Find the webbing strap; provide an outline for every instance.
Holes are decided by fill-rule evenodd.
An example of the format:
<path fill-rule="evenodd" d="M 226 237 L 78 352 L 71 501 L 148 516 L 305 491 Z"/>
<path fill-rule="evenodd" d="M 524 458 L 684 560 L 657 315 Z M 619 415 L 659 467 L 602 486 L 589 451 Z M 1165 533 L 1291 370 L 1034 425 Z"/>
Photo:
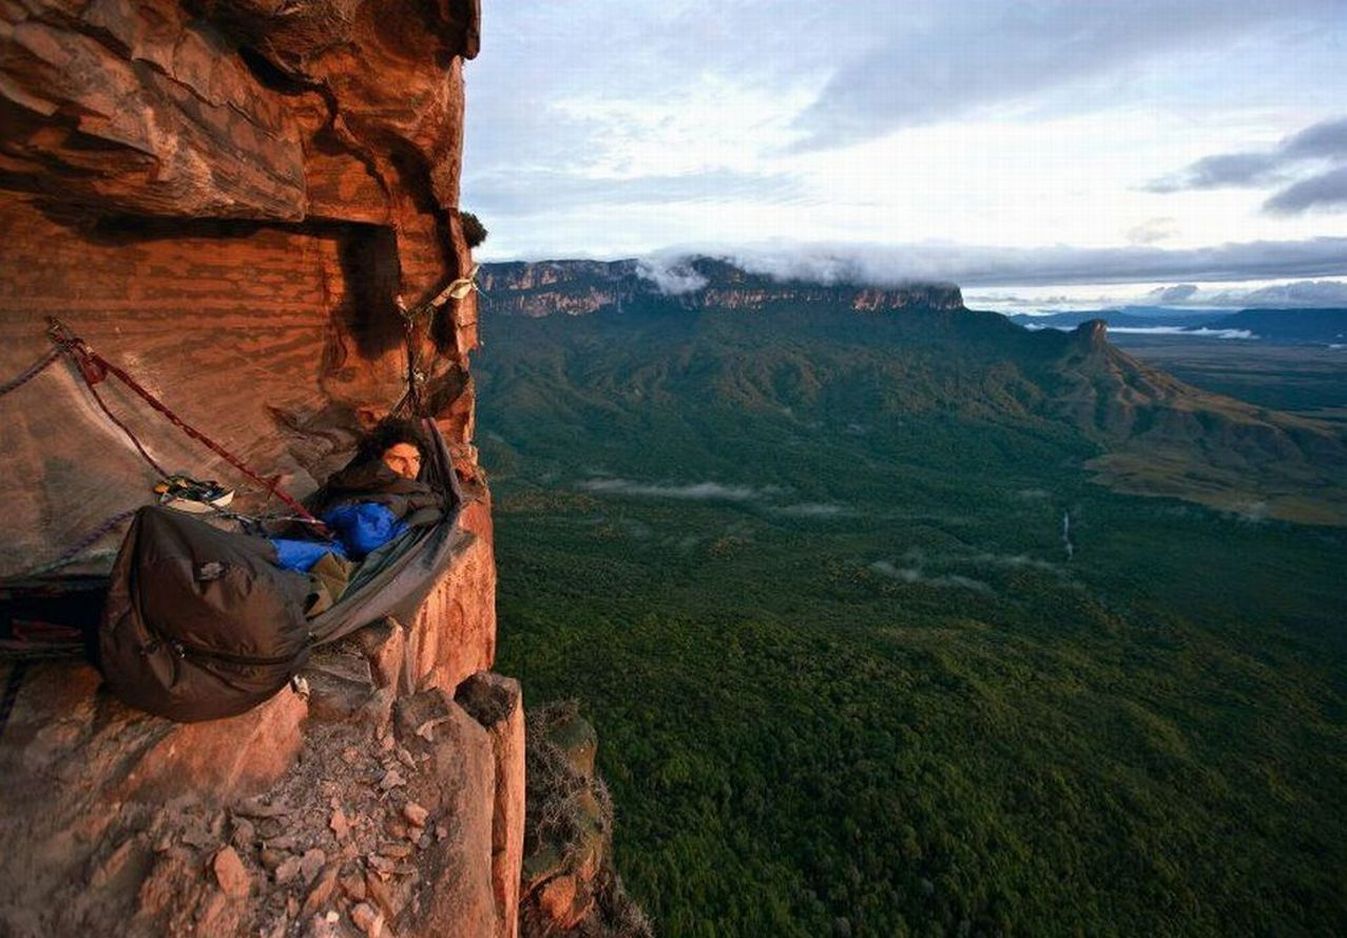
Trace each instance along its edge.
<path fill-rule="evenodd" d="M 418 319 L 426 317 L 428 322 L 439 308 L 450 300 L 461 301 L 474 291 L 480 292 L 476 279 L 481 264 L 474 264 L 466 277 L 453 280 L 433 298 L 409 309 L 400 294 L 394 300 L 404 322 L 407 365 L 407 389 L 392 409 L 392 413 L 397 414 L 408 408 L 413 416 L 422 416 L 421 387 L 428 375 L 420 370 L 416 348 L 417 343 L 416 328 Z"/>

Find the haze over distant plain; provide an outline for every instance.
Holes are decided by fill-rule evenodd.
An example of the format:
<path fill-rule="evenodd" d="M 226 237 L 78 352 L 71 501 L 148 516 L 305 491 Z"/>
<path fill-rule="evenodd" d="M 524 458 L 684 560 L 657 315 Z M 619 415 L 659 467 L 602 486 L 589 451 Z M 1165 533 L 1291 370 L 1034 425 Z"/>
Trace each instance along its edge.
<path fill-rule="evenodd" d="M 775 272 L 845 269 L 875 280 L 940 277 L 1006 296 L 1142 300 L 1149 291 L 1192 281 L 1189 303 L 1312 279 L 1320 298 L 1347 295 L 1347 70 L 1347 3 L 1342 0 L 1220 0 L 1004 3 L 999 0 L 864 0 L 832 6 L 788 0 L 713 3 L 705 0 L 634 6 L 607 0 L 556 4 L 519 0 L 484 10 L 482 54 L 467 65 L 468 115 L 462 205 L 480 215 L 492 234 L 477 254 L 484 260 L 720 253 Z"/>

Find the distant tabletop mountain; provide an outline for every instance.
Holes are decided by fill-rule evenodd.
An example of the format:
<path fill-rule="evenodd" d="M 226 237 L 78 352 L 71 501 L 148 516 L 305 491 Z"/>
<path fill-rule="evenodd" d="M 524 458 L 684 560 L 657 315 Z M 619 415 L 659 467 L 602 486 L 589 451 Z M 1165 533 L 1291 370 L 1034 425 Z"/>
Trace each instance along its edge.
<path fill-rule="evenodd" d="M 1248 309 L 1211 322 L 1212 328 L 1248 330 L 1259 338 L 1275 342 L 1347 345 L 1347 309 L 1335 308 L 1294 308 L 1290 309 Z"/>
<path fill-rule="evenodd" d="M 683 308 L 757 308 L 778 303 L 845 305 L 859 311 L 877 311 L 918 305 L 938 309 L 956 309 L 964 307 L 959 287 L 946 283 L 915 283 L 884 287 L 778 279 L 746 271 L 720 259 L 701 257 L 664 269 L 633 259 L 610 262 L 575 260 L 484 264 L 479 272 L 479 282 L 488 312 L 537 318 L 556 314 L 585 315 L 607 307 L 621 308 L 644 299 L 662 296 L 676 298 Z"/>
<path fill-rule="evenodd" d="M 1007 315 L 1011 321 L 1030 328 L 1045 328 L 1070 329 L 1092 320 L 1105 320 L 1111 328 L 1180 327 L 1187 328 L 1210 327 L 1214 321 L 1229 316 L 1229 310 L 1210 311 L 1179 309 L 1168 307 L 1142 307 L 1128 306 L 1099 310 L 1064 311 L 1048 314 L 1032 314 L 1018 313 Z"/>
<path fill-rule="evenodd" d="M 1015 323 L 1031 328 L 1071 329 L 1093 319 L 1105 320 L 1114 329 L 1140 329 L 1160 327 L 1178 328 L 1201 335 L 1213 332 L 1246 332 L 1250 337 L 1276 343 L 1299 344 L 1304 343 L 1334 345 L 1347 344 L 1347 309 L 1333 308 L 1246 309 L 1232 314 L 1228 310 L 1210 311 L 1154 307 L 1123 307 L 1118 309 L 1086 311 L 1069 311 L 1045 315 L 1013 314 L 1008 317 Z"/>
<path fill-rule="evenodd" d="M 694 415 L 708 440 L 757 413 L 765 421 L 793 421 L 804 427 L 873 427 L 876 443 L 883 434 L 911 436 L 916 421 L 962 426 L 960 433 L 978 433 L 977 427 L 1014 427 L 1016 433 L 1075 433 L 1098 480 L 1126 492 L 1185 498 L 1228 509 L 1246 508 L 1299 521 L 1347 524 L 1347 441 L 1328 424 L 1262 408 L 1197 389 L 1109 344 L 1106 323 L 1096 318 L 1067 331 L 1023 329 L 1000 314 L 966 309 L 955 285 L 915 283 L 887 288 L 777 280 L 702 257 L 673 272 L 681 292 L 665 293 L 636 261 L 574 261 L 483 265 L 485 351 L 480 360 L 483 397 L 502 395 L 501 420 L 521 426 L 521 434 L 564 431 L 569 420 L 609 426 L 615 447 L 628 427 L 648 427 L 673 415 Z"/>

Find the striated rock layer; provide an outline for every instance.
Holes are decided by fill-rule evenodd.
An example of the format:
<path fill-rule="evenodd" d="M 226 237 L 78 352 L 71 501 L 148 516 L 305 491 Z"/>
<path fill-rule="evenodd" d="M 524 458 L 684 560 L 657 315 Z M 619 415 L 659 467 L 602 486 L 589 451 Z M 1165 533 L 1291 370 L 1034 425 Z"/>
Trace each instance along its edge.
<path fill-rule="evenodd" d="M 477 344 L 475 295 L 423 308 L 472 267 L 457 208 L 463 125 L 463 63 L 478 52 L 478 0 L 303 0 L 0 0 L 0 382 L 21 374 L 52 349 L 46 329 L 53 315 L 190 423 L 301 498 L 350 457 L 357 435 L 414 392 L 450 442 L 465 495 L 452 562 L 413 622 L 381 621 L 314 655 L 298 687 L 235 719 L 183 726 L 131 711 L 106 694 L 93 668 L 59 663 L 0 668 L 0 682 L 17 691 L 0 740 L 0 933 L 11 935 L 514 935 L 523 832 L 523 701 L 515 681 L 486 673 L 495 656 L 494 566 L 489 496 L 472 447 L 474 394 L 467 358 Z M 83 543 L 65 574 L 106 572 L 123 530 L 108 519 L 148 501 L 157 476 L 98 405 L 71 362 L 61 359 L 0 397 L 0 598 Z M 110 379 L 97 390 L 163 467 L 239 488 L 235 508 L 275 510 L 227 464 Z"/>
<path fill-rule="evenodd" d="M 462 63 L 478 51 L 476 0 L 395 4 L 340 0 L 275 5 L 244 0 L 138 0 L 30 0 L 0 3 L 0 275 L 0 378 L 15 376 L 49 349 L 45 318 L 53 314 L 180 414 L 267 476 L 277 474 L 301 497 L 348 454 L 355 432 L 393 407 L 406 391 L 409 346 L 425 378 L 420 393 L 455 445 L 465 474 L 475 475 L 468 352 L 477 344 L 475 296 L 450 302 L 407 334 L 396 298 L 415 308 L 470 268 L 457 208 L 464 109 Z M 142 503 L 155 475 L 95 405 L 70 366 L 63 361 L 0 400 L 0 498 L 10 529 L 0 548 L 0 577 L 52 560 L 115 513 Z M 177 431 L 112 381 L 100 386 L 109 404 L 167 469 L 239 485 L 239 473 Z M 90 569 L 106 568 L 116 534 L 93 546 Z"/>

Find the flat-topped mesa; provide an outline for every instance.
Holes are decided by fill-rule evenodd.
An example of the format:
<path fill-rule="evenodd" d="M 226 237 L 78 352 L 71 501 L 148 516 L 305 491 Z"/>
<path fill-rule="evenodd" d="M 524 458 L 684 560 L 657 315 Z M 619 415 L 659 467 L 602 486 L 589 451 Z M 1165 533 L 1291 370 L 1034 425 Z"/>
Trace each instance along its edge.
<path fill-rule="evenodd" d="M 1107 332 L 1108 324 L 1105 319 L 1099 318 L 1082 323 L 1073 330 L 1070 334 L 1075 343 L 1083 350 L 1092 351 L 1102 349 L 1108 344 Z"/>
<path fill-rule="evenodd" d="M 688 309 L 760 310 L 775 304 L 823 304 L 866 312 L 879 312 L 915 306 L 947 311 L 964 308 L 959 288 L 953 284 L 916 282 L 884 286 L 866 285 L 841 280 L 830 282 L 780 278 L 743 269 L 722 259 L 700 257 L 667 266 L 633 259 L 606 262 L 582 260 L 569 261 L 515 262 L 484 265 L 479 276 L 488 309 L 492 313 L 539 318 L 555 314 L 583 315 L 607 308 L 620 308 L 635 298 L 667 296 Z"/>

